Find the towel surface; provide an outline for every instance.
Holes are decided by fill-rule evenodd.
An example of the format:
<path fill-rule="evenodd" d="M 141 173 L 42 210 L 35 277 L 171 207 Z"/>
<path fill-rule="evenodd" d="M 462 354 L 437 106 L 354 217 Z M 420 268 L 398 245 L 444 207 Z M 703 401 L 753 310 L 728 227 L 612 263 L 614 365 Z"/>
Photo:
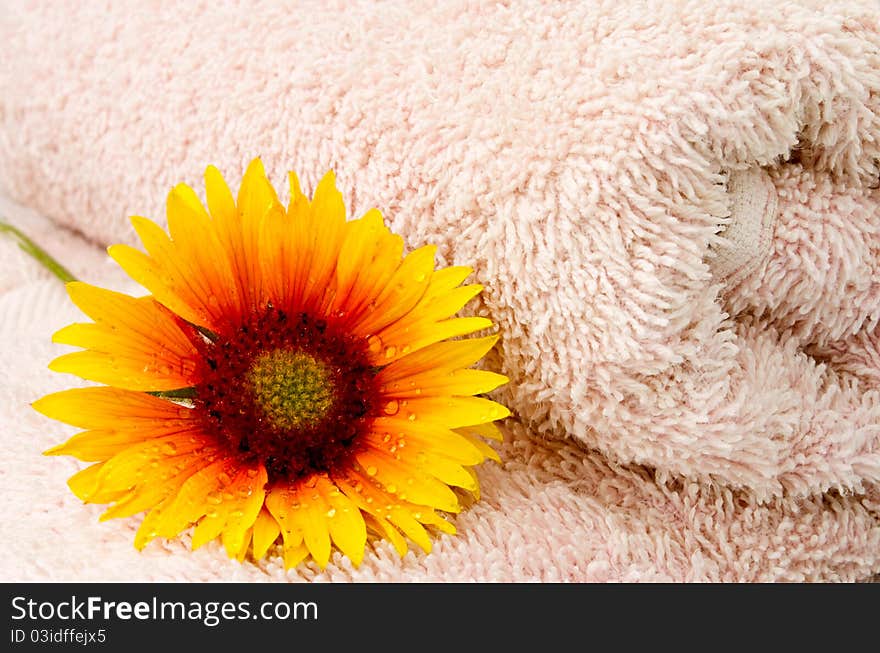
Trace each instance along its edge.
<path fill-rule="evenodd" d="M 0 353 L 0 451 L 5 462 L 0 468 L 0 489 L 6 505 L 0 524 L 0 579 L 7 581 L 358 581 L 529 581 L 628 582 L 861 580 L 875 572 L 880 536 L 877 521 L 880 498 L 827 495 L 804 500 L 778 499 L 762 506 L 749 494 L 682 479 L 664 479 L 647 468 L 621 466 L 572 442 L 547 441 L 511 420 L 500 452 L 504 466 L 491 463 L 478 468 L 483 491 L 481 500 L 453 519 L 459 535 L 438 537 L 431 555 L 412 550 L 401 560 L 387 541 L 371 544 L 359 569 L 337 553 L 323 573 L 312 562 L 285 573 L 279 549 L 257 563 L 231 561 L 216 541 L 192 553 L 188 549 L 189 536 L 168 542 L 156 540 L 140 553 L 131 545 L 140 518 L 97 522 L 103 507 L 83 504 L 67 490 L 66 479 L 84 464 L 65 458 L 45 458 L 40 453 L 76 430 L 50 422 L 28 407 L 40 395 L 84 383 L 68 376 L 49 373 L 45 364 L 63 348 L 50 342 L 52 332 L 83 317 L 67 300 L 62 285 L 5 240 L 0 242 L 0 337 L 5 344 Z M 51 253 L 70 262 L 71 273 L 123 292 L 137 289 L 101 250 L 34 213 L 0 198 L 0 212 L 43 243 Z"/>
<path fill-rule="evenodd" d="M 880 172 L 880 15 L 875 2 L 636 2 L 550 3 L 448 2 L 427 9 L 416 2 L 299 3 L 295 13 L 270 3 L 254 8 L 138 2 L 60 12 L 50 3 L 17 3 L 0 24 L 8 52 L 0 83 L 0 188 L 11 198 L 100 244 L 135 241 L 126 216 L 141 213 L 162 222 L 164 196 L 174 183 L 185 180 L 201 192 L 200 174 L 210 162 L 236 181 L 251 158 L 260 155 L 277 186 L 288 169 L 296 170 L 309 191 L 326 169 L 334 169 L 353 216 L 378 206 L 411 248 L 436 242 L 440 264 L 472 264 L 486 289 L 478 310 L 497 321 L 504 339 L 488 365 L 512 377 L 499 398 L 517 412 L 503 446 L 504 468 L 483 468 L 484 499 L 455 520 L 462 536 L 438 540 L 434 554 L 395 561 L 383 547 L 356 572 L 342 564 L 323 573 L 328 578 L 659 579 L 859 579 L 880 571 L 877 483 L 880 479 L 880 353 L 874 331 L 880 315 Z M 276 561 L 240 567 L 209 550 L 186 557 L 163 555 L 182 543 L 155 544 L 142 556 L 126 551 L 135 522 L 97 525 L 59 481 L 75 464 L 38 458 L 39 451 L 62 438 L 61 428 L 22 408 L 42 392 L 71 384 L 42 370 L 58 348 L 48 343 L 51 330 L 77 318 L 55 284 L 21 276 L 26 265 L 3 262 L 4 328 L 29 345 L 4 349 L 4 439 L 22 470 L 1 472 L 32 528 L 18 538 L 25 551 L 50 551 L 42 527 L 79 544 L 84 555 L 69 573 L 51 565 L 29 568 L 27 576 L 187 578 L 282 575 Z M 91 249 L 80 274 L 88 281 L 125 284 Z M 41 493 L 44 513 L 28 514 L 23 468 Z M 122 558 L 96 563 L 88 546 L 107 547 Z"/>

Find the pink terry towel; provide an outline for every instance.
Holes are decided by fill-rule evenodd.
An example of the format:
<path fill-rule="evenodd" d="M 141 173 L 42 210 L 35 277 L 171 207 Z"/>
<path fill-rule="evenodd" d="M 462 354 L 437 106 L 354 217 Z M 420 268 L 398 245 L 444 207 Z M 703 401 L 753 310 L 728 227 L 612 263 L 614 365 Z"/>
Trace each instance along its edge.
<path fill-rule="evenodd" d="M 63 484 L 75 463 L 38 455 L 69 432 L 29 411 L 27 404 L 44 392 L 76 383 L 44 371 L 58 347 L 49 343 L 51 330 L 77 318 L 59 288 L 21 258 L 2 256 L 0 432 L 7 461 L 0 474 L 9 509 L 3 517 L 3 577 L 39 579 L 626 580 L 860 580 L 880 571 L 880 193 L 880 11 L 875 0 L 830 2 L 745 0 L 712 2 L 410 2 L 302 2 L 287 10 L 273 3 L 232 6 L 135 2 L 61 9 L 54 3 L 17 3 L 0 21 L 6 61 L 0 72 L 0 190 L 93 243 L 136 242 L 126 216 L 139 213 L 163 221 L 165 193 L 179 180 L 197 188 L 209 162 L 236 181 L 249 160 L 260 155 L 277 187 L 288 169 L 296 170 L 308 191 L 332 167 L 354 216 L 375 205 L 412 248 L 436 242 L 440 264 L 472 264 L 486 289 L 477 310 L 497 321 L 503 341 L 487 364 L 512 378 L 498 397 L 514 409 L 500 465 L 480 469 L 485 497 L 455 520 L 460 536 L 440 538 L 433 553 L 398 558 L 381 542 L 357 570 L 338 557 L 324 573 L 308 565 L 284 574 L 277 557 L 257 564 L 228 562 L 218 546 L 184 554 L 182 542 L 155 543 L 140 555 L 130 545 L 137 520 L 95 525 L 98 509 L 78 504 Z M 19 224 L 50 240 L 85 280 L 134 289 L 86 243 L 13 206 Z"/>

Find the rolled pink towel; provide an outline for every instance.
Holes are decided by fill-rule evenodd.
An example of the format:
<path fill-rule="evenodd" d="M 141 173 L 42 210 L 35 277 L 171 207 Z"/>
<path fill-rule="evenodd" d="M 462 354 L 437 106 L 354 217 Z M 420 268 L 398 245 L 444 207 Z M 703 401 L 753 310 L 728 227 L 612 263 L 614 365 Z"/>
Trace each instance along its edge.
<path fill-rule="evenodd" d="M 501 396 L 531 433 L 516 427 L 513 448 L 562 446 L 531 442 L 550 435 L 597 451 L 601 481 L 583 481 L 602 497 L 621 474 L 635 481 L 618 495 L 631 502 L 644 482 L 671 498 L 694 491 L 707 501 L 697 513 L 720 501 L 767 511 L 757 538 L 771 538 L 796 505 L 860 515 L 858 533 L 834 531 L 824 517 L 810 526 L 827 545 L 856 551 L 850 578 L 880 571 L 875 493 L 880 474 L 880 396 L 872 382 L 876 369 L 878 191 L 880 148 L 880 16 L 874 2 L 740 2 L 449 3 L 300 3 L 295 14 L 271 4 L 245 8 L 135 3 L 62 11 L 52 4 L 18 4 L 0 24 L 7 54 L 0 82 L 0 184 L 7 195 L 102 244 L 135 239 L 126 217 L 138 213 L 162 221 L 164 194 L 180 179 L 199 189 L 201 172 L 213 162 L 232 180 L 259 154 L 274 181 L 295 169 L 309 190 L 332 167 L 354 215 L 376 205 L 411 247 L 437 242 L 441 263 L 473 264 L 486 289 L 482 307 L 500 326 L 502 345 L 488 365 L 512 377 Z M 815 559 L 803 577 L 847 577 Z M 714 526 L 720 534 L 736 532 L 733 507 Z M 790 559 L 764 577 L 786 577 L 798 565 Z M 752 578 L 739 557 L 728 578 Z M 684 540 L 702 532 L 688 516 Z M 567 464 L 550 454 L 541 465 Z"/>

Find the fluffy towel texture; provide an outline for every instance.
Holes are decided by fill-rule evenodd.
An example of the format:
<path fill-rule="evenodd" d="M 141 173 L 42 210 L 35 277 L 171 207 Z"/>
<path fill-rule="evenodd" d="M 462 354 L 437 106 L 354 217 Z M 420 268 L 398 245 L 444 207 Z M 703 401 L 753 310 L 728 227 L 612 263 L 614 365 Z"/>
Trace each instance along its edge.
<path fill-rule="evenodd" d="M 877 483 L 880 478 L 880 354 L 874 332 L 880 314 L 878 161 L 880 157 L 880 16 L 875 2 L 739 2 L 445 3 L 428 9 L 418 3 L 301 4 L 295 14 L 271 5 L 258 9 L 132 4 L 64 12 L 48 4 L 15 6 L 0 25 L 9 60 L 0 79 L 0 181 L 8 195 L 99 242 L 135 242 L 125 217 L 133 212 L 163 220 L 163 195 L 179 179 L 198 187 L 205 164 L 214 162 L 234 181 L 252 156 L 261 155 L 273 180 L 295 168 L 308 188 L 333 167 L 353 215 L 377 205 L 411 246 L 438 242 L 441 263 L 473 263 L 487 289 L 480 309 L 498 321 L 504 341 L 491 365 L 512 377 L 502 396 L 532 432 L 514 424 L 504 449 L 505 469 L 485 468 L 486 499 L 456 519 L 463 537 L 442 539 L 432 557 L 410 555 L 401 564 L 381 553 L 355 572 L 343 565 L 325 572 L 329 578 L 856 579 L 880 571 Z M 59 440 L 59 428 L 35 416 L 20 417 L 23 388 L 14 387 L 16 437 L 39 433 L 40 446 Z M 131 553 L 124 568 L 80 569 L 69 575 L 164 577 L 160 568 Z M 28 363 L 17 348 L 3 365 L 38 366 L 52 357 L 47 334 L 32 328 L 18 336 L 35 344 Z M 176 560 L 161 563 L 200 578 L 227 565 Z M 113 526 L 76 527 L 83 544 L 114 539 Z M 774 211 L 770 216 L 741 198 L 750 185 Z M 58 327 L 73 316 L 58 296 L 50 321 Z M 63 463 L 40 461 L 29 468 L 53 475 Z M 45 487 L 46 497 L 75 504 L 60 488 Z M 234 573 L 277 572 L 276 561 Z M 51 525 L 80 517 L 53 509 Z M 571 440 L 552 444 L 541 435 Z"/>
<path fill-rule="evenodd" d="M 62 286 L 5 240 L 0 240 L 0 340 L 11 345 L 0 349 L 0 449 L 0 494 L 6 499 L 0 530 L 0 580 L 228 581 L 319 580 L 342 581 L 749 581 L 858 580 L 875 572 L 880 538 L 876 520 L 880 496 L 869 502 L 857 497 L 819 496 L 803 501 L 783 498 L 762 506 L 749 494 L 681 479 L 661 481 L 648 469 L 618 465 L 573 443 L 542 441 L 513 421 L 500 451 L 505 465 L 490 463 L 480 468 L 483 499 L 453 519 L 460 535 L 439 537 L 430 556 L 413 550 L 401 561 L 388 542 L 375 543 L 358 570 L 336 553 L 324 573 L 312 563 L 285 573 L 277 550 L 258 563 L 229 561 L 219 544 L 211 543 L 191 554 L 187 549 L 188 539 L 154 542 L 140 554 L 131 546 L 139 518 L 97 522 L 102 506 L 84 505 L 65 488 L 66 479 L 82 465 L 68 458 L 44 458 L 39 453 L 76 430 L 48 421 L 27 406 L 35 397 L 79 383 L 69 377 L 47 373 L 45 364 L 61 350 L 49 341 L 54 330 L 83 317 L 66 299 Z M 0 198 L 0 211 L 45 244 L 50 252 L 71 262 L 72 272 L 119 291 L 137 290 L 101 250 Z"/>

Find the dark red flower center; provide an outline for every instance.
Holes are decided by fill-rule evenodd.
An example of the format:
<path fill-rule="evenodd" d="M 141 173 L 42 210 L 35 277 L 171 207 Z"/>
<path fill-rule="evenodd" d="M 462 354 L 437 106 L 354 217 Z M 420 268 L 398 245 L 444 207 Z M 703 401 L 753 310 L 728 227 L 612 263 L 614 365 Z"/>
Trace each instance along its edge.
<path fill-rule="evenodd" d="M 262 461 L 268 472 L 270 481 L 282 479 L 293 480 L 318 472 L 331 472 L 349 464 L 359 447 L 358 436 L 368 428 L 380 401 L 375 369 L 368 361 L 366 342 L 344 333 L 324 320 L 303 313 L 291 315 L 270 306 L 264 313 L 235 329 L 205 337 L 194 331 L 193 340 L 201 354 L 200 382 L 195 386 L 194 409 L 199 411 L 205 429 L 248 462 Z"/>

